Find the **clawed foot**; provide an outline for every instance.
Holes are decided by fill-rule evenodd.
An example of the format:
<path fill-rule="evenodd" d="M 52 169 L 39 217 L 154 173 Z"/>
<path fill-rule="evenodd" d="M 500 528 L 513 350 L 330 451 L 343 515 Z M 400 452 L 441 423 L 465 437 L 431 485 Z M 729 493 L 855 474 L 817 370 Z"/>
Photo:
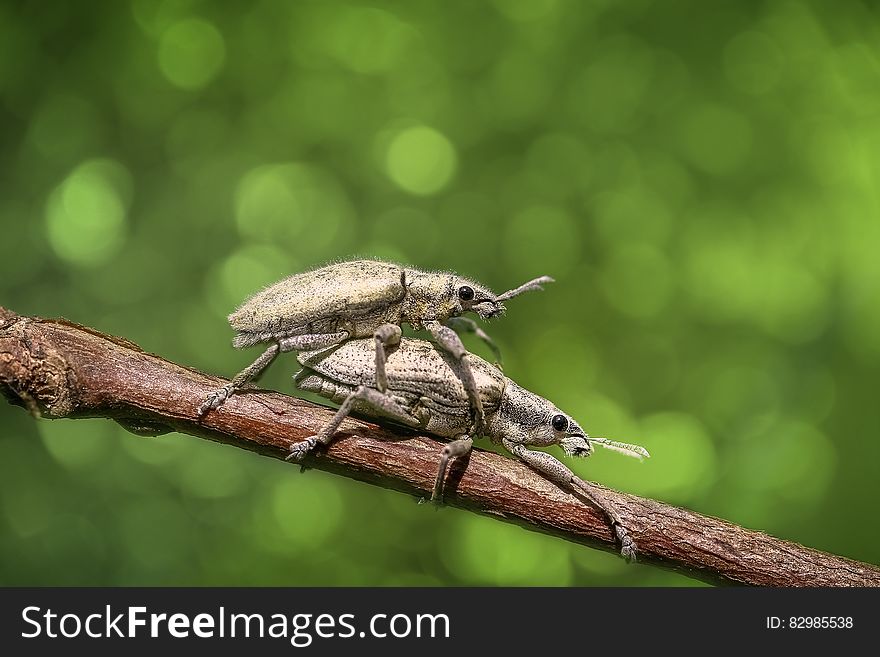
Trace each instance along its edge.
<path fill-rule="evenodd" d="M 292 444 L 289 448 L 290 454 L 284 459 L 288 461 L 299 462 L 314 448 L 317 443 L 317 436 L 312 436 L 300 442 Z"/>
<path fill-rule="evenodd" d="M 615 522 L 614 527 L 615 533 L 621 546 L 620 555 L 628 562 L 637 562 L 637 553 L 636 546 L 633 540 L 629 535 L 625 528 Z"/>
<path fill-rule="evenodd" d="M 200 417 L 205 415 L 208 411 L 216 409 L 226 401 L 233 392 L 233 388 L 231 384 L 227 384 L 221 388 L 207 395 L 206 399 L 201 405 L 198 410 L 198 414 Z"/>

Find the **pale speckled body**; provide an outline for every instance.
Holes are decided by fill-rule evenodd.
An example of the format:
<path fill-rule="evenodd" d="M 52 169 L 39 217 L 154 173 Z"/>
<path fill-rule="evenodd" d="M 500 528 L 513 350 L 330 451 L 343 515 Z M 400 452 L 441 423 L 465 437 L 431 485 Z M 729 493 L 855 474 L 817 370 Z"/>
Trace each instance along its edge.
<path fill-rule="evenodd" d="M 467 394 L 461 381 L 459 365 L 455 359 L 426 341 L 403 338 L 398 347 L 389 353 L 386 365 L 389 395 L 413 417 L 412 426 L 443 437 L 452 437 L 470 433 L 472 428 Z M 564 437 L 550 428 L 549 418 L 562 412 L 548 401 L 522 388 L 484 360 L 471 354 L 471 366 L 486 416 L 485 435 L 497 443 L 506 438 L 529 445 L 544 446 L 561 443 Z M 350 340 L 330 349 L 300 353 L 298 359 L 304 368 L 294 377 L 295 386 L 303 390 L 317 393 L 340 404 L 360 386 L 371 386 L 374 375 L 374 348 L 371 340 Z M 366 415 L 377 415 L 377 409 L 360 402 L 353 407 Z M 571 421 L 567 433 L 586 436 L 577 424 Z M 590 445 L 584 440 L 582 445 L 571 453 L 583 454 L 589 452 Z"/>
<path fill-rule="evenodd" d="M 467 431 L 471 422 L 468 397 L 460 378 L 460 364 L 451 356 L 425 341 L 403 338 L 399 346 L 389 352 L 386 363 L 389 395 L 413 416 L 413 425 L 440 436 L 451 437 Z M 302 390 L 317 393 L 340 404 L 360 385 L 372 386 L 374 378 L 374 348 L 371 340 L 349 340 L 338 347 L 317 351 L 300 353 L 298 359 L 304 368 L 294 378 L 295 385 Z M 471 356 L 471 367 L 484 408 L 488 416 L 496 412 L 506 384 L 506 379 L 497 368 L 481 359 Z M 367 414 L 375 414 L 376 410 L 365 404 L 356 404 L 354 409 Z"/>
<path fill-rule="evenodd" d="M 472 355 L 468 358 L 477 396 L 485 413 L 482 423 L 474 421 L 469 411 L 471 399 L 462 380 L 462 362 L 433 344 L 415 339 L 403 338 L 388 351 L 385 363 L 386 389 L 382 392 L 372 387 L 376 376 L 374 340 L 354 339 L 334 347 L 299 353 L 298 359 L 304 368 L 294 376 L 294 383 L 299 389 L 317 393 L 341 404 L 339 410 L 318 434 L 291 445 L 289 459 L 300 460 L 318 444 L 328 445 L 344 419 L 352 411 L 359 411 L 369 416 L 384 417 L 453 440 L 444 446 L 431 499 L 439 502 L 449 460 L 467 455 L 472 449 L 474 433 L 488 437 L 552 481 L 583 494 L 607 514 L 621 547 L 621 553 L 628 561 L 635 558 L 636 550 L 619 514 L 603 497 L 602 493 L 589 486 L 552 455 L 528 448 L 559 445 L 568 456 L 589 456 L 593 451 L 592 442 L 641 458 L 649 455 L 642 447 L 588 436 L 578 424 L 549 401 L 522 388 L 484 360 Z"/>
<path fill-rule="evenodd" d="M 423 329 L 423 322 L 435 320 L 441 323 L 470 309 L 485 318 L 500 314 L 504 309 L 491 291 L 476 283 L 452 273 L 440 272 L 426 272 L 396 264 L 372 260 L 355 260 L 339 262 L 288 277 L 253 295 L 228 317 L 231 326 L 237 333 L 234 343 L 237 348 L 291 336 L 310 334 L 328 334 L 347 330 L 351 338 L 370 337 L 376 329 L 384 324 L 409 324 L 416 329 Z M 475 292 L 474 301 L 463 304 L 456 292 L 463 286 L 470 286 Z"/>

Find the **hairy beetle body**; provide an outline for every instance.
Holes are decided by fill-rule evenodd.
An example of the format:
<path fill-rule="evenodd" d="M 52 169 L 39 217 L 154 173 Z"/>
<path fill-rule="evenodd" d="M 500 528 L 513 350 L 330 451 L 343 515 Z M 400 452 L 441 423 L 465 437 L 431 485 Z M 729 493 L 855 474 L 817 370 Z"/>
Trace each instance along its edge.
<path fill-rule="evenodd" d="M 342 330 L 350 331 L 352 337 L 369 337 L 380 324 L 401 322 L 402 302 L 406 293 L 404 285 L 404 270 L 394 264 L 370 261 L 352 261 L 297 274 L 284 279 L 253 295 L 228 317 L 231 326 L 237 333 L 234 343 L 236 347 L 243 347 L 279 338 L 310 333 L 332 333 Z"/>
<path fill-rule="evenodd" d="M 230 383 L 211 393 L 198 410 L 201 415 L 223 404 L 230 395 L 256 377 L 282 352 L 321 349 L 351 339 L 374 337 L 374 385 L 382 392 L 387 386 L 384 360 L 388 351 L 400 338 L 402 324 L 408 324 L 417 330 L 428 330 L 436 342 L 459 362 L 459 369 L 476 423 L 481 424 L 485 418 L 466 351 L 459 337 L 447 323 L 474 332 L 495 349 L 491 339 L 471 321 L 459 316 L 470 311 L 485 319 L 504 313 L 503 301 L 553 280 L 548 277 L 540 277 L 499 295 L 474 282 L 449 272 L 429 272 L 376 260 L 355 260 L 336 263 L 286 278 L 254 294 L 227 318 L 235 331 L 234 346 L 241 348 L 267 342 L 272 343 L 259 358 L 233 378 Z"/>
<path fill-rule="evenodd" d="M 461 365 L 453 357 L 425 341 L 403 338 L 399 346 L 391 350 L 386 359 L 387 393 L 413 417 L 409 424 L 440 436 L 449 437 L 468 432 L 472 425 L 468 395 L 461 381 Z M 372 386 L 374 379 L 374 361 L 372 343 L 368 340 L 350 340 L 337 347 L 298 354 L 298 360 L 305 368 L 294 377 L 294 384 L 300 389 L 316 393 L 341 404 L 338 390 L 345 389 L 350 395 L 360 386 Z M 497 411 L 508 381 L 496 367 L 477 357 L 472 357 L 471 367 L 482 404 L 488 419 Z M 354 409 L 368 413 L 363 404 L 358 402 Z"/>
<path fill-rule="evenodd" d="M 335 416 L 317 435 L 291 446 L 291 458 L 299 460 L 318 444 L 328 444 L 346 416 L 353 411 L 389 419 L 453 440 L 443 449 L 432 499 L 439 500 L 448 460 L 469 454 L 475 433 L 486 436 L 556 483 L 572 488 L 586 496 L 607 514 L 621 543 L 621 552 L 627 560 L 635 557 L 635 546 L 616 511 L 604 501 L 602 494 L 577 477 L 555 457 L 528 448 L 559 445 L 568 456 L 589 456 L 593 450 L 593 443 L 638 457 L 649 456 L 642 447 L 589 436 L 575 421 L 547 400 L 521 387 L 484 360 L 471 355 L 471 371 L 485 414 L 485 421 L 479 429 L 471 421 L 469 410 L 470 397 L 462 381 L 461 362 L 430 343 L 403 337 L 386 356 L 387 389 L 381 392 L 370 387 L 375 378 L 373 341 L 361 339 L 350 340 L 337 347 L 300 353 L 298 359 L 304 368 L 294 376 L 295 385 L 303 390 L 314 392 L 342 404 Z"/>

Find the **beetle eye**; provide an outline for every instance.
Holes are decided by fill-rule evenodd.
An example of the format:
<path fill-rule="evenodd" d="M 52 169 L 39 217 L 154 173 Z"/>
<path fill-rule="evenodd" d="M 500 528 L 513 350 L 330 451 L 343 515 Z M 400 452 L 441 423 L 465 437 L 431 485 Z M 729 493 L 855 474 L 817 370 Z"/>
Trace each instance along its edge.
<path fill-rule="evenodd" d="M 475 293 L 473 289 L 469 286 L 463 286 L 459 288 L 458 293 L 460 300 L 465 301 L 472 301 L 475 297 Z"/>
<path fill-rule="evenodd" d="M 564 415 L 558 414 L 553 417 L 551 423 L 554 429 L 559 432 L 565 431 L 569 425 L 568 419 Z"/>

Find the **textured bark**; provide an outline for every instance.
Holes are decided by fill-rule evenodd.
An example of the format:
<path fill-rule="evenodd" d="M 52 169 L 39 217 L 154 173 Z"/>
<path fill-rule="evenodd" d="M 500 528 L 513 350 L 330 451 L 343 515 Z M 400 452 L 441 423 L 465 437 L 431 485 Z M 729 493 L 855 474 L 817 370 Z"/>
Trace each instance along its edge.
<path fill-rule="evenodd" d="M 332 415 L 332 410 L 300 399 L 255 389 L 233 395 L 225 405 L 199 420 L 196 410 L 207 394 L 225 382 L 144 352 L 135 344 L 62 320 L 27 319 L 0 307 L 0 391 L 13 403 L 48 418 L 109 417 L 138 434 L 154 434 L 176 431 L 238 446 L 274 458 L 286 457 L 288 445 L 314 434 Z M 825 553 L 656 501 L 604 489 L 608 500 L 616 505 L 638 547 L 640 561 L 679 571 L 712 583 L 776 586 L 880 586 L 880 568 Z M 475 449 L 465 467 L 455 463 L 447 480 L 446 503 L 599 549 L 616 551 L 613 536 L 603 514 L 574 495 L 555 486 L 514 459 Z M 443 443 L 408 431 L 350 417 L 329 449 L 307 457 L 306 465 L 410 494 L 429 497 Z"/>

